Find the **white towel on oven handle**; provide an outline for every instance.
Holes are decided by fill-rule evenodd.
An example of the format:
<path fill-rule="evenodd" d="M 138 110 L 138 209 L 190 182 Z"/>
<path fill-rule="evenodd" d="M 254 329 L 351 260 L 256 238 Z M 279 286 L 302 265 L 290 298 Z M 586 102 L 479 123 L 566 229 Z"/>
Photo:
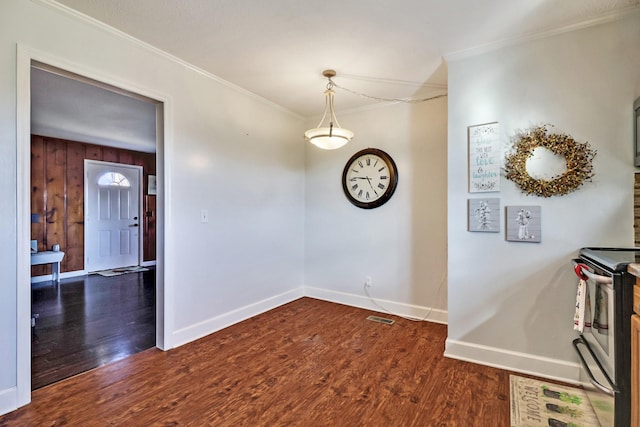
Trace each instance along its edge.
<path fill-rule="evenodd" d="M 580 279 L 577 287 L 576 302 L 574 318 L 574 330 L 578 330 L 582 334 L 585 330 L 589 330 L 591 326 L 591 304 L 588 285 L 586 281 L 582 279 Z"/>

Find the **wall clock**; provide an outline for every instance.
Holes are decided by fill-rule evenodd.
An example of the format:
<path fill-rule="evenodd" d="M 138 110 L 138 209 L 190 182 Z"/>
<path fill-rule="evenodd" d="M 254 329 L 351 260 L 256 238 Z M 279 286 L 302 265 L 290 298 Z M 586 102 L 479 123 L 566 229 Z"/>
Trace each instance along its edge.
<path fill-rule="evenodd" d="M 346 163 L 342 176 L 342 186 L 347 199 L 356 206 L 365 209 L 371 209 L 381 206 L 391 198 L 397 186 L 398 176 L 396 164 L 386 152 L 373 148 L 368 148 L 357 152 Z"/>

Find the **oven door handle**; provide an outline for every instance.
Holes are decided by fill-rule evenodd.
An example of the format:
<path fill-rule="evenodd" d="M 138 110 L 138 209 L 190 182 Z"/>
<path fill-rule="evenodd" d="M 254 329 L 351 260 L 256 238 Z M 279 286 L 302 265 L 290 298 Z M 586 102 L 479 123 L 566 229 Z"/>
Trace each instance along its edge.
<path fill-rule="evenodd" d="M 611 380 L 603 368 L 601 364 L 586 341 L 581 337 L 580 337 L 573 340 L 573 345 L 580 358 L 582 364 L 592 384 L 607 395 L 614 397 L 619 391 L 613 384 Z M 609 384 L 610 387 L 605 386 L 596 380 L 587 363 L 578 346 L 580 344 L 584 345 L 588 351 Z"/>
<path fill-rule="evenodd" d="M 584 278 L 580 276 L 580 272 L 589 279 L 593 279 L 596 283 L 605 284 L 609 284 L 609 285 L 613 283 L 613 278 L 608 276 L 599 275 L 591 272 L 586 265 L 578 260 L 573 259 L 572 262 L 577 275 L 582 279 Z"/>

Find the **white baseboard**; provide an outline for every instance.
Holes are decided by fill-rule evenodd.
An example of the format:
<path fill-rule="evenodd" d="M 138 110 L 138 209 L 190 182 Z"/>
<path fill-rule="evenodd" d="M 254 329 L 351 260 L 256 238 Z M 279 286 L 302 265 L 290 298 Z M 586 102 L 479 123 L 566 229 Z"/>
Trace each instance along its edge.
<path fill-rule="evenodd" d="M 90 273 L 85 270 L 75 270 L 77 271 L 64 272 L 60 274 L 60 278 L 63 279 L 77 277 L 87 275 Z M 35 276 L 31 277 L 31 283 L 37 283 L 49 281 L 53 280 L 52 274 L 47 274 L 49 275 Z M 147 267 L 156 266 L 156 261 L 148 261 L 140 264 L 140 266 Z"/>
<path fill-rule="evenodd" d="M 18 406 L 17 391 L 17 387 L 13 387 L 5 390 L 0 390 L 0 415 L 3 415 L 15 410 Z"/>
<path fill-rule="evenodd" d="M 260 314 L 297 299 L 304 297 L 303 288 L 301 287 L 248 305 L 209 319 L 194 325 L 175 331 L 172 335 L 171 343 L 174 348 L 203 337 L 212 333 Z"/>
<path fill-rule="evenodd" d="M 76 270 L 78 271 L 64 272 L 59 275 L 61 279 L 76 277 L 85 275 L 89 274 L 83 270 Z M 48 274 L 49 275 L 35 276 L 31 277 L 31 283 L 37 283 L 54 280 L 52 274 Z"/>
<path fill-rule="evenodd" d="M 319 288 L 306 286 L 305 289 L 305 296 L 346 305 L 365 309 L 387 314 L 397 315 L 402 317 L 406 317 L 444 324 L 447 324 L 448 318 L 448 312 L 445 310 L 437 309 L 374 298 L 373 301 L 366 296 L 352 294 L 340 292 Z"/>
<path fill-rule="evenodd" d="M 579 364 L 575 363 L 517 352 L 465 342 L 446 339 L 445 357 L 461 360 L 502 369 L 541 377 L 579 385 Z"/>

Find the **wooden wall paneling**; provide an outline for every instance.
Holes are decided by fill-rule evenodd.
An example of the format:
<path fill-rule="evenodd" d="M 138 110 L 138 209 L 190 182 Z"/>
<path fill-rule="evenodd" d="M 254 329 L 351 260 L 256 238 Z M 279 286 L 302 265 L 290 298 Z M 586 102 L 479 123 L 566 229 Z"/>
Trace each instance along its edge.
<path fill-rule="evenodd" d="M 46 180 L 46 223 L 45 250 L 51 250 L 54 244 L 59 244 L 61 248 L 66 248 L 66 235 L 65 231 L 66 213 L 66 178 L 65 180 L 67 162 L 66 155 L 66 142 L 61 140 L 52 139 L 46 138 L 46 162 L 45 166 Z M 62 271 L 66 270 L 66 259 L 62 260 Z"/>
<path fill-rule="evenodd" d="M 156 157 L 154 153 L 133 152 L 133 156 L 132 160 L 133 164 L 143 167 L 143 176 L 142 180 L 143 196 L 143 217 L 140 222 L 142 224 L 143 240 L 143 261 L 151 261 L 156 259 L 156 247 L 155 206 L 155 196 L 148 196 L 148 179 L 149 175 L 155 175 L 155 161 Z"/>
<path fill-rule="evenodd" d="M 38 251 L 44 251 L 44 241 L 46 221 L 45 220 L 45 193 L 46 189 L 45 170 L 45 151 L 44 138 L 39 136 L 33 136 L 31 146 L 31 180 L 30 184 L 31 188 L 31 215 L 36 214 L 40 216 L 39 221 L 35 223 L 31 222 L 31 240 L 38 240 Z M 31 266 L 31 276 L 38 276 L 46 274 L 44 265 Z"/>
<path fill-rule="evenodd" d="M 98 160 L 98 161 L 102 160 L 102 150 L 100 146 L 93 145 L 89 144 L 84 144 L 85 150 L 85 159 L 94 160 Z"/>
<path fill-rule="evenodd" d="M 152 195 L 145 195 L 146 202 L 146 206 L 144 222 L 145 231 L 147 237 L 144 242 L 144 261 L 156 260 L 156 196 Z"/>
<path fill-rule="evenodd" d="M 142 216 L 138 222 L 140 225 L 140 231 L 142 234 L 142 261 L 148 261 L 147 252 L 147 246 L 149 239 L 148 229 L 146 219 L 146 215 L 148 200 L 146 195 L 147 193 L 147 185 L 146 183 L 148 174 L 148 170 L 146 166 L 145 153 L 139 152 L 128 152 L 131 156 L 130 160 L 130 164 L 143 167 L 143 171 L 141 180 L 142 204 Z"/>
<path fill-rule="evenodd" d="M 149 195 L 149 202 L 145 214 L 147 221 L 147 234 L 148 238 L 146 242 L 146 251 L 145 260 L 156 260 L 156 252 L 157 248 L 156 243 L 157 237 L 156 218 L 157 214 L 156 197 L 155 195 Z M 156 175 L 156 154 L 147 154 L 145 168 L 148 172 L 145 178 L 145 184 L 148 188 L 148 175 Z"/>
<path fill-rule="evenodd" d="M 139 165 L 143 167 L 143 206 L 144 218 L 139 219 L 144 232 L 143 247 L 143 261 L 152 261 L 156 259 L 155 197 L 151 196 L 152 202 L 146 197 L 148 174 L 155 174 L 155 153 L 146 153 L 33 135 L 31 151 L 32 160 L 31 171 L 31 199 L 32 213 L 41 214 L 40 223 L 31 224 L 31 237 L 39 241 L 39 251 L 50 250 L 53 244 L 59 244 L 66 255 L 61 266 L 61 272 L 84 270 L 84 159 Z M 51 274 L 51 267 L 48 265 L 32 266 L 32 276 Z M 151 219 L 147 221 L 147 212 L 151 212 Z"/>
<path fill-rule="evenodd" d="M 126 150 L 119 150 L 118 157 L 118 163 L 134 165 L 134 155 L 132 151 Z"/>
<path fill-rule="evenodd" d="M 64 271 L 76 271 L 84 269 L 84 149 L 83 144 L 75 142 L 67 142 L 67 167 L 66 171 L 67 191 L 66 240 L 66 245 L 64 249 L 66 262 Z"/>
<path fill-rule="evenodd" d="M 117 148 L 109 147 L 102 147 L 102 160 L 107 162 L 120 163 L 119 160 L 119 151 Z"/>

